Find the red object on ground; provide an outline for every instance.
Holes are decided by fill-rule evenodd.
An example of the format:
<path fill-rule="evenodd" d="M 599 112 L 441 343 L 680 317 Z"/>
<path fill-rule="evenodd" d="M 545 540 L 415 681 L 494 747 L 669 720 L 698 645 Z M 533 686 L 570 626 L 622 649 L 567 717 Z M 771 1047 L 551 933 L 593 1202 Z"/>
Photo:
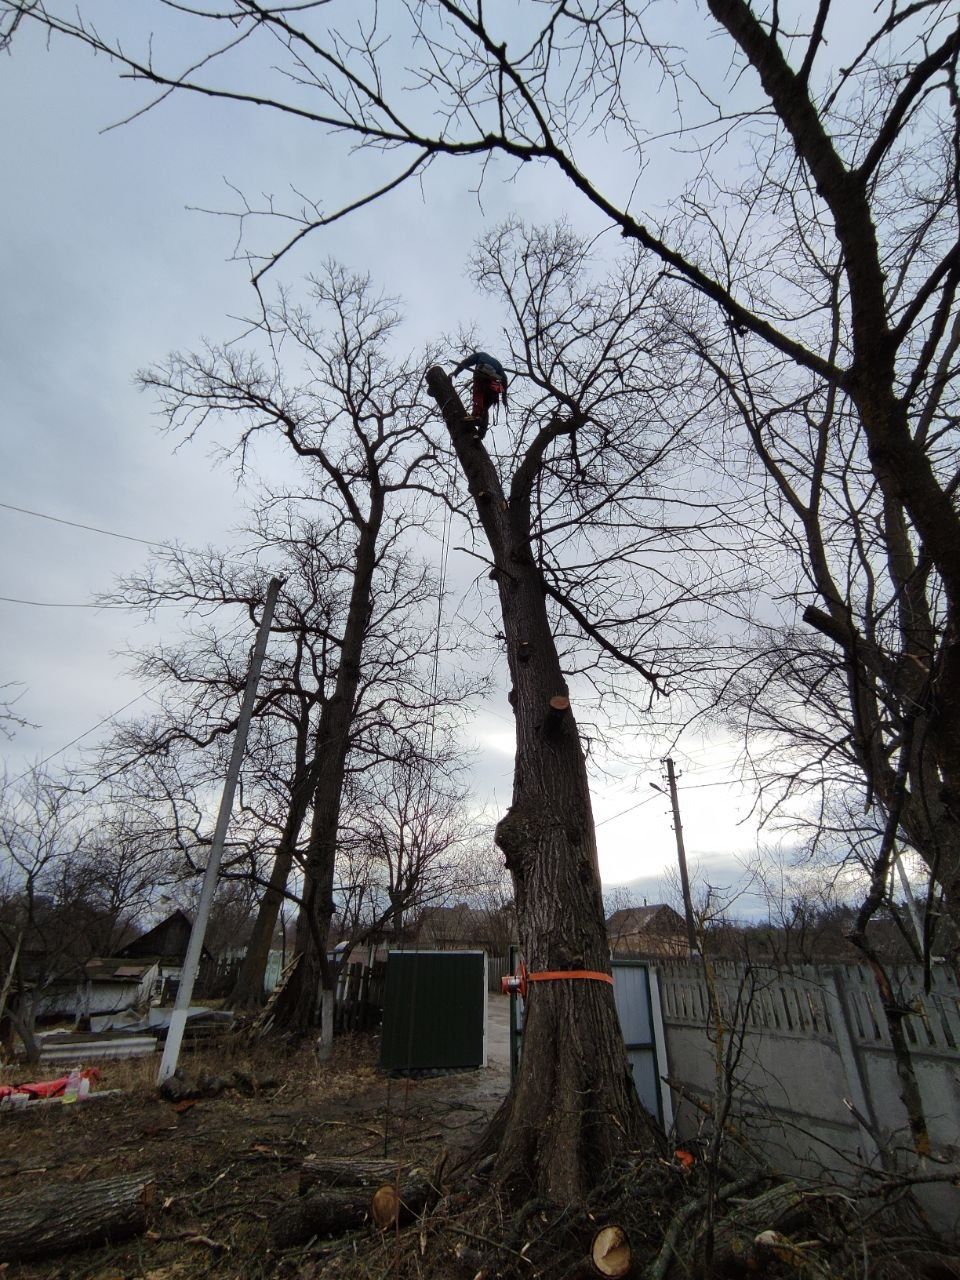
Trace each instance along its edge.
<path fill-rule="evenodd" d="M 33 1083 L 24 1083 L 11 1086 L 0 1086 L 0 1100 L 15 1093 L 25 1094 L 32 1099 L 42 1099 L 56 1097 L 64 1093 L 69 1078 L 69 1074 L 53 1080 Z M 82 1070 L 80 1075 L 92 1084 L 99 1080 L 101 1074 L 98 1068 L 90 1068 Z"/>

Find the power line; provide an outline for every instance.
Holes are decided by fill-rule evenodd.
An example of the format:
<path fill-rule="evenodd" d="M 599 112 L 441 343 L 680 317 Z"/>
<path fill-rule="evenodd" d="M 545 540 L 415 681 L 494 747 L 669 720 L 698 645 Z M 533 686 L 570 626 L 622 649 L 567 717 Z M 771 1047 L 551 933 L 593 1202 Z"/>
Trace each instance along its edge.
<path fill-rule="evenodd" d="M 105 716 L 95 724 L 63 746 L 27 769 L 11 782 L 11 786 L 15 785 L 33 771 L 40 768 L 69 749 L 142 699 L 148 696 L 162 685 L 165 681 L 161 680 L 137 695 L 119 708 Z"/>
<path fill-rule="evenodd" d="M 94 602 L 71 602 L 41 601 L 0 595 L 0 602 L 17 604 L 35 607 L 47 608 L 128 610 L 141 608 L 143 606 L 132 604 L 106 604 Z M 152 604 L 149 608 L 169 608 L 178 607 L 179 602 L 172 602 L 165 604 Z"/>
<path fill-rule="evenodd" d="M 594 823 L 595 827 L 599 827 L 633 812 L 637 809 L 657 798 L 656 796 L 648 796 L 626 809 L 609 817 L 603 819 Z"/>
<path fill-rule="evenodd" d="M 110 713 L 66 744 L 24 771 L 8 785 L 15 785 L 33 771 L 40 768 L 57 757 L 138 702 L 152 693 L 166 683 L 167 677 L 164 677 L 117 709 Z M 233 638 L 242 627 L 246 626 L 247 620 L 242 617 L 222 638 L 226 640 Z"/>
<path fill-rule="evenodd" d="M 1 508 L 75 528 L 100 534 L 153 547 L 163 547 L 164 543 L 157 540 L 150 540 L 55 516 L 34 510 L 25 508 L 4 502 L 0 502 Z"/>
<path fill-rule="evenodd" d="M 170 552 L 174 551 L 179 555 L 199 557 L 203 555 L 201 551 L 172 546 L 171 541 L 151 540 L 80 522 L 0 501 L 0 508 L 66 526 Z M 43 608 L 96 609 L 139 609 L 141 605 L 113 604 L 102 604 L 83 602 L 44 601 L 0 595 L 0 602 Z M 250 563 L 235 556 L 220 556 L 221 562 L 237 564 L 249 569 Z M 153 604 L 152 608 L 176 607 L 175 603 L 165 604 Z"/>
<path fill-rule="evenodd" d="M 656 799 L 656 795 L 647 797 L 628 808 L 594 823 L 595 827 L 599 827 L 624 816 L 649 803 Z M 694 784 L 684 788 L 685 791 L 720 786 L 726 786 L 743 785 L 731 780 L 722 780 L 713 782 Z"/>

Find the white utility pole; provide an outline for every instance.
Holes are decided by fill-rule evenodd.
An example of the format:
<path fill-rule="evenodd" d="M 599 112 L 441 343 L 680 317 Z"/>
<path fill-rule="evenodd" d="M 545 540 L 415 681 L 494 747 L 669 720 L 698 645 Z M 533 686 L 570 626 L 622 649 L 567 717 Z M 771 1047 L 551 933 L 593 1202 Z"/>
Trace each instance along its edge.
<path fill-rule="evenodd" d="M 906 873 L 900 853 L 894 847 L 893 856 L 893 861 L 897 871 L 909 914 L 913 925 L 921 955 L 924 953 L 924 930 L 916 906 L 913 891 Z"/>
<path fill-rule="evenodd" d="M 282 583 L 281 579 L 272 578 L 269 585 L 238 719 L 235 739 L 223 789 L 217 821 L 206 867 L 197 915 L 192 929 L 158 1075 L 157 1081 L 160 1085 L 175 1072 L 200 961 L 207 924 L 218 879 L 218 874 L 251 719 L 258 684 L 276 602 Z"/>

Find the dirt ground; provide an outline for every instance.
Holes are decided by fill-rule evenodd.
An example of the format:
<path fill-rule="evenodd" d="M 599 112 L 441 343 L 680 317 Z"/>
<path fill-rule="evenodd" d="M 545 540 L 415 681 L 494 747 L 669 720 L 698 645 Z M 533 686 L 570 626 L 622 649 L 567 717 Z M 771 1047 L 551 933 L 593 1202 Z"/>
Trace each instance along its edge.
<path fill-rule="evenodd" d="M 396 1158 L 400 1162 L 430 1165 L 444 1150 L 465 1146 L 476 1136 L 508 1090 L 508 1072 L 501 1066 L 425 1079 L 390 1079 L 376 1067 L 376 1043 L 367 1037 L 339 1039 L 331 1063 L 320 1066 L 308 1051 L 293 1053 L 262 1047 L 254 1056 L 237 1048 L 183 1059 L 189 1076 L 240 1071 L 256 1081 L 272 1078 L 276 1083 L 255 1091 L 248 1085 L 178 1106 L 159 1099 L 154 1085 L 156 1059 L 104 1064 L 100 1089 L 122 1089 L 115 1098 L 0 1117 L 0 1215 L 4 1198 L 52 1183 L 69 1183 L 144 1171 L 155 1177 L 156 1191 L 146 1235 L 121 1243 L 40 1261 L 0 1265 L 3 1280 L 76 1277 L 88 1280 L 184 1280 L 188 1277 L 314 1276 L 323 1269 L 323 1247 L 280 1252 L 272 1248 L 269 1227 L 279 1207 L 297 1195 L 298 1173 L 305 1156 L 314 1153 Z"/>

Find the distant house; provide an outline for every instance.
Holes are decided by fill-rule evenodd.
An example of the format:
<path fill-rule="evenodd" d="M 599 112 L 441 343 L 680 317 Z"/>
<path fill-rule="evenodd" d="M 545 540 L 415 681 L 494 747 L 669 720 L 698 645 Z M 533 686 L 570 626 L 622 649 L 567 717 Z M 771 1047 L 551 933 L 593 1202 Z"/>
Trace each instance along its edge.
<path fill-rule="evenodd" d="M 413 931 L 418 946 L 440 950 L 455 949 L 481 949 L 491 953 L 504 954 L 516 936 L 516 921 L 512 903 L 496 909 L 478 909 L 462 902 L 452 906 L 423 908 L 416 922 Z"/>
<path fill-rule="evenodd" d="M 430 946 L 440 949 L 454 949 L 477 943 L 485 932 L 486 922 L 486 913 L 477 910 L 464 903 L 449 907 L 427 907 L 421 912 L 416 925 L 417 945 Z"/>
<path fill-rule="evenodd" d="M 121 957 L 92 959 L 83 966 L 83 976 L 79 979 L 62 979 L 51 983 L 32 998 L 33 1011 L 38 1018 L 71 1018 L 78 1021 L 89 1016 L 143 1008 L 149 1004 L 158 982 L 159 966 L 156 960 L 135 961 Z"/>
<path fill-rule="evenodd" d="M 673 908 L 665 904 L 655 904 L 617 910 L 605 921 L 610 948 L 615 953 L 630 953 L 666 956 L 685 956 L 689 950 L 684 920 Z"/>
<path fill-rule="evenodd" d="M 158 984 L 160 988 L 179 983 L 193 925 L 189 917 L 182 909 L 176 909 L 171 915 L 124 947 L 120 952 L 120 956 L 127 959 L 156 962 L 158 969 Z M 214 958 L 207 948 L 203 947 L 200 960 L 201 972 L 201 983 L 215 966 Z"/>

